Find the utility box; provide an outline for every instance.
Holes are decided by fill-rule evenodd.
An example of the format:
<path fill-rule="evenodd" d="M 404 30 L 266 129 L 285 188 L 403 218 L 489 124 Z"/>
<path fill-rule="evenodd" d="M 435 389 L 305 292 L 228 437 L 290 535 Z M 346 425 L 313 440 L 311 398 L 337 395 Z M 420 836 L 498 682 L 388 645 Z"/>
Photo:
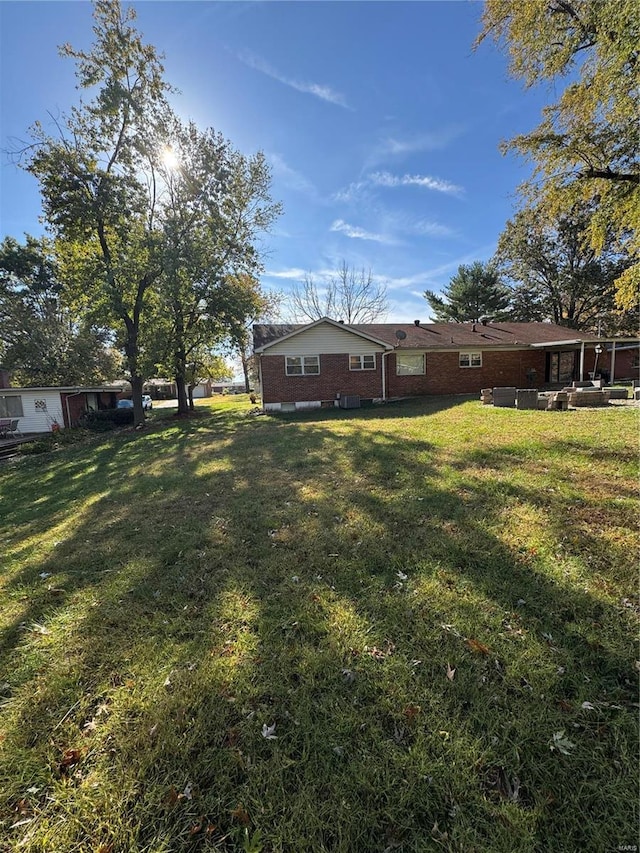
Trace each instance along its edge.
<path fill-rule="evenodd" d="M 538 393 L 537 389 L 518 389 L 516 393 L 516 408 L 519 410 L 537 410 L 538 406 Z"/>
<path fill-rule="evenodd" d="M 350 409 L 359 408 L 361 404 L 359 395 L 346 395 L 342 394 L 339 402 L 340 408 L 346 409 Z"/>

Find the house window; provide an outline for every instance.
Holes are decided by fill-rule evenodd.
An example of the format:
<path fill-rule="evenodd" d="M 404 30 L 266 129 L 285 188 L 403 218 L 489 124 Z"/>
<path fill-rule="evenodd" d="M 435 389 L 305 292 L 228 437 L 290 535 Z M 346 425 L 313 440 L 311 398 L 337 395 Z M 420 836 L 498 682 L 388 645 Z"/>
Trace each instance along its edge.
<path fill-rule="evenodd" d="M 425 374 L 425 361 L 424 354 L 414 354 L 396 353 L 396 371 L 397 375 L 420 375 Z"/>
<path fill-rule="evenodd" d="M 12 396 L 0 396 L 0 417 L 8 418 L 23 417 L 23 409 L 21 396 L 14 395 Z"/>
<path fill-rule="evenodd" d="M 320 373 L 319 356 L 316 355 L 312 356 L 289 356 L 285 357 L 285 365 L 286 375 L 290 376 L 311 375 L 316 375 Z"/>
<path fill-rule="evenodd" d="M 482 367 L 482 352 L 459 352 L 459 368 L 471 368 Z"/>
<path fill-rule="evenodd" d="M 369 354 L 365 355 L 350 355 L 349 362 L 350 370 L 354 371 L 363 370 L 375 370 L 376 366 L 375 359 L 375 354 Z"/>

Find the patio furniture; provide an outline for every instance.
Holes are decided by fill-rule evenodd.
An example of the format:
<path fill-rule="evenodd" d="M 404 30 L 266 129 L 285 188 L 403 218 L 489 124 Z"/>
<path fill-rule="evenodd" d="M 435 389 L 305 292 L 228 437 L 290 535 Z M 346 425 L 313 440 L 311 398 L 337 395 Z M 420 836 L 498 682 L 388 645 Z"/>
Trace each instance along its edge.
<path fill-rule="evenodd" d="M 10 431 L 10 427 L 13 420 L 6 418 L 0 418 L 0 438 L 4 438 L 8 437 L 8 432 Z"/>
<path fill-rule="evenodd" d="M 11 419 L 7 432 L 12 438 L 21 437 L 23 436 L 22 432 L 18 429 L 19 419 Z"/>
<path fill-rule="evenodd" d="M 537 389 L 517 389 L 516 394 L 516 408 L 519 410 L 537 410 L 538 406 L 538 393 Z"/>
<path fill-rule="evenodd" d="M 516 387 L 493 387 L 493 405 L 496 407 L 515 407 L 516 397 Z"/>

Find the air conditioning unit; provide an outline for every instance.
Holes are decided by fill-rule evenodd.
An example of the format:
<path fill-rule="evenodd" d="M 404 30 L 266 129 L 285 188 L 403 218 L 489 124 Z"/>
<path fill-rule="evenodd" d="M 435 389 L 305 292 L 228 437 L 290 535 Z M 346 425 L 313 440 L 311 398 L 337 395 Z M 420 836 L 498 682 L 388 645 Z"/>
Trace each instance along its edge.
<path fill-rule="evenodd" d="M 340 407 L 344 409 L 348 409 L 359 408 L 361 404 L 359 395 L 347 395 L 341 394 L 339 403 Z"/>

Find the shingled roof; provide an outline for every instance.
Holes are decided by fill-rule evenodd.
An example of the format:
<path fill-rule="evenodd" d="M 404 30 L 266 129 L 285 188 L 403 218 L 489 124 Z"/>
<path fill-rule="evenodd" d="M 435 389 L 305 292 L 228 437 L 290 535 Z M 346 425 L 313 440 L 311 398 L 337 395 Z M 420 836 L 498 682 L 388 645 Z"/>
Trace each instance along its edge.
<path fill-rule="evenodd" d="M 372 337 L 399 349 L 449 349 L 453 347 L 479 347 L 483 348 L 521 346 L 589 341 L 595 340 L 593 335 L 549 323 L 534 322 L 530 323 L 506 323 L 440 323 L 430 324 L 384 323 L 344 325 L 344 330 L 352 330 Z M 306 328 L 311 324 L 255 324 L 254 328 L 254 349 L 257 350 L 285 336 Z M 396 334 L 400 330 L 405 336 L 400 342 Z"/>

